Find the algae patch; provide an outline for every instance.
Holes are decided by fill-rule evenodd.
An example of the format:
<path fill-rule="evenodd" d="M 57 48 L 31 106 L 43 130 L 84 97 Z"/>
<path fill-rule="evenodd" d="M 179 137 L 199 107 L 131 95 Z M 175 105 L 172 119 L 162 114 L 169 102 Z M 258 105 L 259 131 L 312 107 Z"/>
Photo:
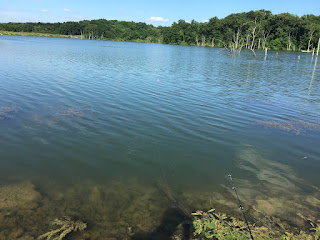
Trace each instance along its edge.
<path fill-rule="evenodd" d="M 320 129 L 320 123 L 318 122 L 310 122 L 301 120 L 289 119 L 286 121 L 264 121 L 258 122 L 255 124 L 260 125 L 270 128 L 271 128 L 283 130 L 290 132 L 293 132 L 298 135 L 302 132 L 304 132 L 307 130 L 313 130 Z"/>
<path fill-rule="evenodd" d="M 7 186 L 0 187 L 0 210 L 7 209 L 24 210 L 28 210 L 36 208 L 41 197 L 40 193 L 38 192 L 34 189 L 34 185 L 30 182 L 23 182 L 19 184 L 14 184 Z"/>
<path fill-rule="evenodd" d="M 8 118 L 10 114 L 18 112 L 18 108 L 14 106 L 6 106 L 4 107 L 0 107 L 0 120 L 3 120 Z"/>

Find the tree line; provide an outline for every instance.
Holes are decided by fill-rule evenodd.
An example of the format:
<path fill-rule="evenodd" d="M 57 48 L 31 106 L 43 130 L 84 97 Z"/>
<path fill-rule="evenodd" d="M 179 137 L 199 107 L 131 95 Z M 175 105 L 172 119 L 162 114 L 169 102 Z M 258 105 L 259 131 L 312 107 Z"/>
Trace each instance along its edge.
<path fill-rule="evenodd" d="M 251 50 L 258 49 L 283 50 L 293 51 L 304 50 L 310 51 L 317 46 L 318 40 L 320 36 L 320 16 L 311 15 L 306 15 L 299 17 L 290 13 L 272 14 L 271 11 L 262 10 L 231 14 L 226 17 L 221 19 L 214 17 L 205 22 L 198 22 L 194 20 L 190 22 L 183 20 L 174 23 L 169 27 L 156 27 L 152 25 L 140 22 L 132 22 L 100 19 L 98 20 L 87 20 L 76 22 L 52 23 L 33 23 L 29 22 L 25 23 L 14 23 L 12 22 L 0 24 L 0 31 L 45 33 L 67 35 L 75 35 L 85 39 L 113 40 L 122 41 L 136 41 L 151 42 L 171 44 L 221 47 L 240 50 L 246 48 Z"/>

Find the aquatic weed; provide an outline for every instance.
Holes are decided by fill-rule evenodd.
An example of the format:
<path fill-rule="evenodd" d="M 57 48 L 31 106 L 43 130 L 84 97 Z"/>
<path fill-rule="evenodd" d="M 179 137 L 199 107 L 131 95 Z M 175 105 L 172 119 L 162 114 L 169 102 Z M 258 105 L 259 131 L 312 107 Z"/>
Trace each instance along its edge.
<path fill-rule="evenodd" d="M 71 218 L 66 216 L 64 219 L 57 219 L 53 220 L 51 224 L 61 226 L 60 228 L 50 231 L 42 235 L 37 238 L 39 240 L 43 239 L 50 240 L 61 240 L 72 231 L 76 232 L 77 231 L 81 231 L 87 228 L 87 224 L 82 222 L 83 221 L 72 221 Z"/>

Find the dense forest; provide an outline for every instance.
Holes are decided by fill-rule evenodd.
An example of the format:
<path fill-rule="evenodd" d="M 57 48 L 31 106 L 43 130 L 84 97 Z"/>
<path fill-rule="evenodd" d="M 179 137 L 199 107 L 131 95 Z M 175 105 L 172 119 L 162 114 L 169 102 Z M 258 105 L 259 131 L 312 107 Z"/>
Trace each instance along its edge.
<path fill-rule="evenodd" d="M 305 15 L 301 17 L 287 13 L 283 13 L 274 15 L 269 11 L 263 10 L 232 14 L 222 19 L 215 17 L 211 18 L 208 22 L 197 22 L 193 20 L 189 22 L 182 20 L 175 22 L 169 27 L 155 26 L 140 22 L 139 23 L 122 21 L 101 19 L 88 21 L 56 23 L 0 23 L 0 31 L 47 33 L 67 35 L 77 35 L 82 38 L 91 39 L 126 41 L 137 41 L 187 45 L 222 47 L 237 49 L 247 48 L 248 49 L 263 49 L 297 51 L 300 50 L 311 50 L 317 46 L 320 35 L 320 16 L 310 15 Z"/>

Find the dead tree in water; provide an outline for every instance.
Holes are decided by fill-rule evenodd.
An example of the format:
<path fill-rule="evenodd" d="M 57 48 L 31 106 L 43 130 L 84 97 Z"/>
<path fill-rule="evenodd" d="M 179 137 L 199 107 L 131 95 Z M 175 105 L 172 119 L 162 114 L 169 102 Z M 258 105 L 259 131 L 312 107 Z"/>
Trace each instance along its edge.
<path fill-rule="evenodd" d="M 255 46 L 255 42 L 257 31 L 256 31 L 258 26 L 257 23 L 256 18 L 254 21 L 254 25 L 250 30 L 251 40 L 249 44 L 249 48 L 253 53 L 256 58 L 255 50 L 254 52 Z"/>
<path fill-rule="evenodd" d="M 317 50 L 316 57 L 318 57 L 320 45 L 320 37 L 319 37 Z"/>
<path fill-rule="evenodd" d="M 220 43 L 221 41 L 221 43 L 224 47 L 224 49 L 228 51 L 231 55 L 233 54 L 232 49 L 231 47 L 231 50 L 230 50 L 225 42 L 221 40 L 217 39 Z"/>
<path fill-rule="evenodd" d="M 266 42 L 268 37 L 270 33 L 270 31 L 263 31 L 262 35 L 262 39 L 261 46 L 262 44 L 262 49 L 265 49 L 266 47 Z"/>
<path fill-rule="evenodd" d="M 288 52 L 291 48 L 292 42 L 292 35 L 291 34 L 293 33 L 289 32 L 288 37 L 288 41 L 287 48 Z"/>
<path fill-rule="evenodd" d="M 202 35 L 201 44 L 202 47 L 206 46 L 205 45 L 206 39 L 204 35 Z"/>
<path fill-rule="evenodd" d="M 196 35 L 196 45 L 199 46 L 200 46 L 200 41 L 199 43 L 198 35 Z"/>
<path fill-rule="evenodd" d="M 313 35 L 315 31 L 313 24 L 309 32 L 309 38 L 307 52 L 311 51 L 310 50 L 310 48 L 312 44 L 311 43 L 313 36 Z"/>
<path fill-rule="evenodd" d="M 215 37 L 212 37 L 211 44 L 212 47 L 216 46 L 215 45 L 214 40 L 215 42 Z"/>
<path fill-rule="evenodd" d="M 253 51 L 253 52 L 255 56 L 254 50 L 251 49 L 254 49 L 254 43 L 256 36 L 257 23 L 255 18 L 255 20 L 249 21 L 242 24 L 238 27 L 237 32 L 234 32 L 233 37 L 232 52 L 236 53 L 240 53 L 243 46 L 243 40 L 241 36 L 242 30 L 242 28 L 246 25 L 251 23 L 255 23 L 255 24 L 251 30 L 247 32 L 246 41 L 246 47 Z M 253 41 L 251 43 L 251 37 Z"/>
<path fill-rule="evenodd" d="M 84 35 L 85 37 L 85 33 L 84 30 L 80 29 L 81 38 L 82 40 Z"/>
<path fill-rule="evenodd" d="M 268 59 L 267 58 L 267 52 L 268 48 L 265 48 L 265 56 L 264 60 Z"/>

